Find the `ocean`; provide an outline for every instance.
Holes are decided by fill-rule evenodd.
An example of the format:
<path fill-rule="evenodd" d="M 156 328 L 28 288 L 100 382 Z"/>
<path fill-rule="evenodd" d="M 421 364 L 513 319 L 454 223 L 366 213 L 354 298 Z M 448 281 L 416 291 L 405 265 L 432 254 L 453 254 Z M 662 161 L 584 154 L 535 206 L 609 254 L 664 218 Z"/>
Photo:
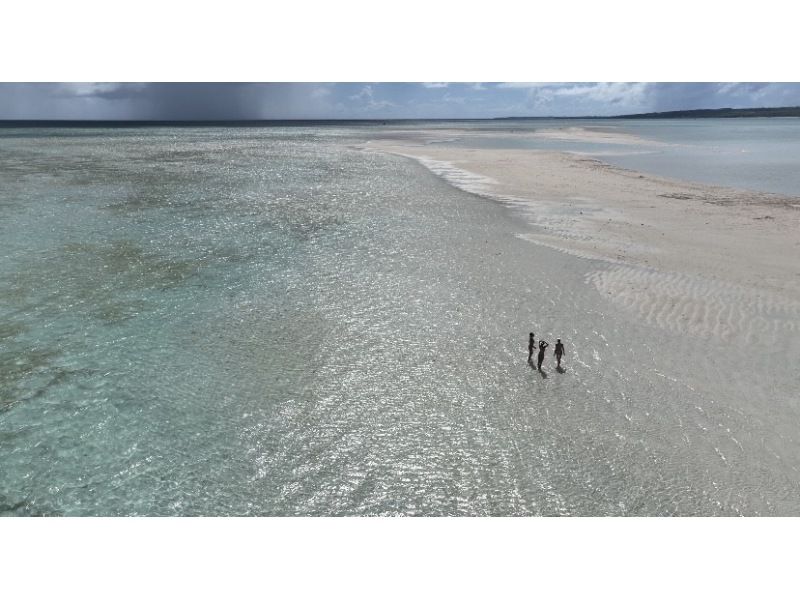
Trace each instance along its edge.
<path fill-rule="evenodd" d="M 597 280 L 621 267 L 583 259 L 524 241 L 531 224 L 503 203 L 458 189 L 413 160 L 361 149 L 367 140 L 421 128 L 419 123 L 386 127 L 204 128 L 1 130 L 0 140 L 0 515 L 93 515 L 799 515 L 798 381 L 779 345 L 766 343 L 747 368 L 730 344 L 713 338 L 698 343 L 643 322 L 599 296 Z M 593 154 L 623 166 L 693 180 L 798 194 L 797 147 L 799 126 L 794 120 L 729 122 L 593 122 L 664 142 L 655 149 L 552 140 L 509 140 L 504 129 L 556 124 L 466 123 L 429 125 L 489 131 L 488 137 L 453 143 L 526 144 Z M 542 375 L 526 365 L 528 332 L 551 341 L 563 337 L 567 349 L 566 372 L 556 372 L 550 350 Z M 692 368 L 701 359 L 713 367 Z"/>

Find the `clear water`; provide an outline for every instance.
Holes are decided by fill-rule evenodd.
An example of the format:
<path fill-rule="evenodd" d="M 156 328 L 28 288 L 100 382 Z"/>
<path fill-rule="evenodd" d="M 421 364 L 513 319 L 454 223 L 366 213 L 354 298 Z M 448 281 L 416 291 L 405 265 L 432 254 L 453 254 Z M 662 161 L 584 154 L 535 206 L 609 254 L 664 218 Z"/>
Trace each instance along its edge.
<path fill-rule="evenodd" d="M 632 133 L 669 144 L 658 151 L 643 153 L 631 153 L 610 157 L 609 161 L 626 167 L 680 179 L 687 179 L 707 183 L 795 196 L 800 196 L 800 118 L 752 119 L 680 120 L 670 125 L 662 121 L 626 122 L 622 128 Z"/>
<path fill-rule="evenodd" d="M 800 514 L 797 346 L 765 341 L 748 366 L 730 343 L 712 337 L 688 344 L 680 331 L 664 330 L 609 301 L 592 281 L 614 270 L 607 264 L 576 258 L 524 241 L 530 225 L 505 205 L 456 190 L 411 160 L 355 150 L 351 144 L 380 133 L 360 128 L 58 131 L 5 131 L 0 136 L 0 512 L 9 515 L 672 515 Z M 560 335 L 567 345 L 566 373 L 557 373 L 549 352 L 542 375 L 526 366 L 528 331 L 551 340 Z"/>
<path fill-rule="evenodd" d="M 800 118 L 728 118 L 723 119 L 649 120 L 571 120 L 513 121 L 459 125 L 465 131 L 480 131 L 486 135 L 480 138 L 455 138 L 453 143 L 466 146 L 526 149 L 546 149 L 589 154 L 615 165 L 671 178 L 800 197 Z M 572 127 L 631 134 L 660 145 L 648 145 L 561 140 L 508 135 L 508 133 Z"/>

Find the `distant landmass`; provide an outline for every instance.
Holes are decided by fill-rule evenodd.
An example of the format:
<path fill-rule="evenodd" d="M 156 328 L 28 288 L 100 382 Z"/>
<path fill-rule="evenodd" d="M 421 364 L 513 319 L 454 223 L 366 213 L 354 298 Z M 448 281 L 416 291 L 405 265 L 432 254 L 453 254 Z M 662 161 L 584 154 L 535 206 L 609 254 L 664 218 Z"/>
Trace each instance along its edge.
<path fill-rule="evenodd" d="M 527 120 L 548 118 L 569 120 L 576 119 L 666 119 L 695 118 L 733 118 L 756 117 L 800 117 L 800 106 L 792 107 L 748 108 L 728 108 L 684 110 L 608 116 L 555 117 L 502 117 L 497 120 Z"/>
<path fill-rule="evenodd" d="M 102 128 L 171 127 L 263 127 L 286 126 L 320 126 L 327 125 L 344 126 L 367 125 L 385 125 L 391 123 L 419 123 L 439 121 L 458 122 L 469 122 L 491 120 L 524 120 L 633 119 L 673 119 L 765 117 L 800 117 L 800 106 L 792 107 L 750 108 L 729 108 L 686 110 L 607 116 L 544 117 L 540 116 L 521 116 L 480 119 L 372 119 L 268 120 L 69 120 L 0 120 L 0 128 Z"/>
<path fill-rule="evenodd" d="M 732 108 L 688 110 L 673 111 L 648 113 L 616 116 L 610 118 L 639 119 L 660 119 L 683 118 L 725 118 L 748 117 L 800 117 L 800 107 L 779 107 L 775 108 L 742 108 L 738 109 Z"/>

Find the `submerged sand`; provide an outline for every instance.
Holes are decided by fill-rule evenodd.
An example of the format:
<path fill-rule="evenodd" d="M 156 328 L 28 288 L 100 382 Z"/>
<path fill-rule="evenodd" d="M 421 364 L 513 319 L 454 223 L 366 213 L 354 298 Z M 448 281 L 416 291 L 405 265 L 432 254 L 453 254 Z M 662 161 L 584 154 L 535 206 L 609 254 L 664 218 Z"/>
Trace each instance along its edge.
<path fill-rule="evenodd" d="M 589 282 L 608 299 L 654 324 L 677 332 L 714 335 L 725 339 L 743 335 L 743 340 L 773 342 L 784 332 L 797 332 L 800 313 L 800 198 L 726 188 L 663 178 L 612 166 L 592 158 L 551 151 L 504 149 L 468 149 L 435 142 L 452 131 L 370 142 L 366 148 L 412 157 L 461 188 L 509 203 L 523 212 L 533 225 L 527 240 L 582 257 L 603 260 L 613 265 L 598 271 Z M 569 131 L 555 131 L 554 135 L 577 134 Z"/>

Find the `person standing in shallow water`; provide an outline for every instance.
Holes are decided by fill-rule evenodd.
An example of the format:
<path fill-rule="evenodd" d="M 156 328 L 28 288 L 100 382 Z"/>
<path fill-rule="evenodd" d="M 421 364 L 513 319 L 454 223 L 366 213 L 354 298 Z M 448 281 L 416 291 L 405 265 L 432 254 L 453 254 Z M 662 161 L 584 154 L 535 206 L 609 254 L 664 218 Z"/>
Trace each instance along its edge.
<path fill-rule="evenodd" d="M 555 347 L 554 352 L 557 362 L 557 368 L 561 368 L 561 364 L 560 364 L 562 357 L 564 353 L 564 346 L 560 338 L 558 338 Z"/>
<path fill-rule="evenodd" d="M 549 345 L 546 341 L 540 340 L 539 344 L 539 348 L 537 368 L 541 372 L 541 366 L 544 358 L 545 350 Z"/>
<path fill-rule="evenodd" d="M 529 336 L 528 350 L 529 352 L 528 359 L 528 363 L 531 364 L 532 362 L 532 357 L 535 346 L 534 334 L 532 331 Z"/>

